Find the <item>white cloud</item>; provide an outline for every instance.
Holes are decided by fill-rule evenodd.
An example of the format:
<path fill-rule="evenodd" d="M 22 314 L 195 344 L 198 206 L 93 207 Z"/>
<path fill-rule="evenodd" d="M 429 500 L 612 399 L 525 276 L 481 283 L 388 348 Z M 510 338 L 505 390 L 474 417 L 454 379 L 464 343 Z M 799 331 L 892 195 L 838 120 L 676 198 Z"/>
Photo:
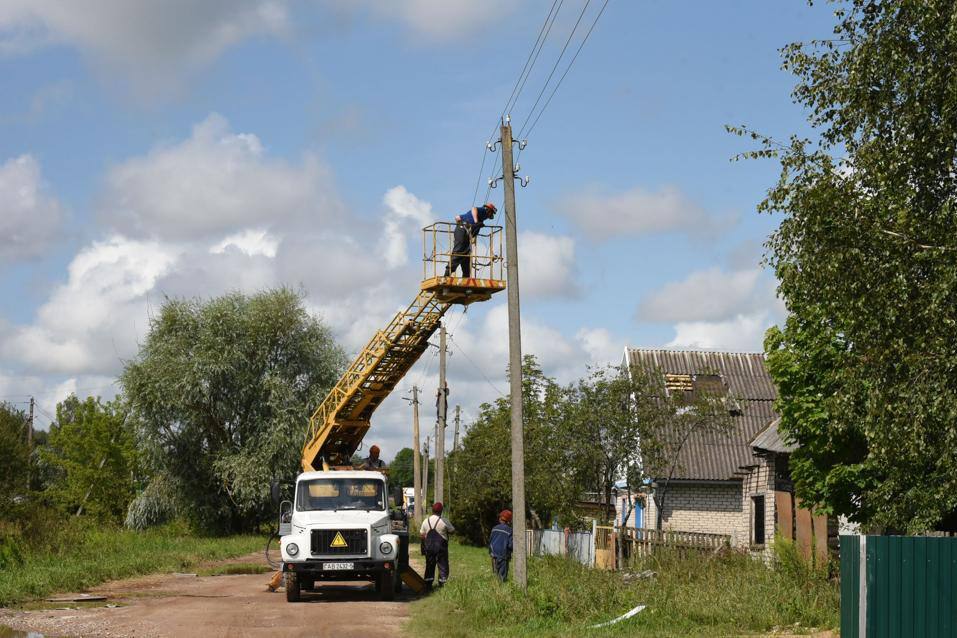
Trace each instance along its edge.
<path fill-rule="evenodd" d="M 611 194 L 594 191 L 564 197 L 557 206 L 559 212 L 579 226 L 591 239 L 600 240 L 627 235 L 640 235 L 672 231 L 697 236 L 721 230 L 734 222 L 733 218 L 719 219 L 710 214 L 675 187 L 667 186 L 653 192 L 637 187 L 621 193 Z"/>
<path fill-rule="evenodd" d="M 728 272 L 716 267 L 710 269 L 692 272 L 683 281 L 668 283 L 639 303 L 638 315 L 641 320 L 666 322 L 689 321 L 709 321 L 722 320 L 742 313 L 746 314 L 769 306 L 774 300 L 773 283 L 766 278 L 762 278 L 762 271 L 756 268 Z"/>
<path fill-rule="evenodd" d="M 74 46 L 98 65 L 110 72 L 119 71 L 142 92 L 155 93 L 176 84 L 182 76 L 191 74 L 214 61 L 223 51 L 249 37 L 259 35 L 281 35 L 287 31 L 290 23 L 286 0 L 206 0 L 199 2 L 188 0 L 105 0 L 64 2 L 60 0 L 6 0 L 0 6 L 0 54 L 16 54 L 27 53 L 44 46 L 59 44 Z"/>
<path fill-rule="evenodd" d="M 155 149 L 145 156 L 132 158 L 109 170 L 100 204 L 102 220 L 127 236 L 181 240 L 215 236 L 253 225 L 266 232 L 279 225 L 297 223 L 303 226 L 320 226 L 334 223 L 342 216 L 342 206 L 335 195 L 329 170 L 313 156 L 306 156 L 298 166 L 268 157 L 258 137 L 247 133 L 232 133 L 225 119 L 215 113 L 195 127 L 189 140 Z"/>
<path fill-rule="evenodd" d="M 71 374 L 82 373 L 115 372 L 121 358 L 130 356 L 135 352 L 137 339 L 145 330 L 147 321 L 145 296 L 174 263 L 177 256 L 174 250 L 154 242 L 142 242 L 115 236 L 105 241 L 95 242 L 81 251 L 69 265 L 67 282 L 56 288 L 50 297 L 39 309 L 34 324 L 12 329 L 3 342 L 3 354 L 16 360 L 33 370 Z"/>
<path fill-rule="evenodd" d="M 63 217 L 62 207 L 57 199 L 51 195 L 42 178 L 39 163 L 31 155 L 24 155 L 7 161 L 0 166 L 0 238 L 0 263 L 39 256 L 48 248 L 59 232 Z"/>
<path fill-rule="evenodd" d="M 418 238 L 421 228 L 435 221 L 431 204 L 420 199 L 408 192 L 404 186 L 399 185 L 387 191 L 383 198 L 387 211 L 383 226 L 383 234 L 380 244 L 380 251 L 384 257 L 386 264 L 393 268 L 406 264 L 408 260 L 406 247 L 410 236 Z"/>
<path fill-rule="evenodd" d="M 575 246 L 572 237 L 551 235 L 533 232 L 521 232 L 518 239 L 519 253 L 523 256 L 520 263 L 520 283 L 522 294 L 537 297 L 574 297 L 580 292 L 576 279 Z"/>
<path fill-rule="evenodd" d="M 587 354 L 591 364 L 596 366 L 613 365 L 619 365 L 626 344 L 624 340 L 618 338 L 605 328 L 581 328 L 576 335 L 576 339 Z"/>
<path fill-rule="evenodd" d="M 701 321 L 693 322 L 680 322 L 675 325 L 675 336 L 665 347 L 695 348 L 731 351 L 762 352 L 764 333 L 774 322 L 769 312 L 761 312 L 750 315 L 739 315 L 729 320 L 712 322 Z"/>
<path fill-rule="evenodd" d="M 271 258 L 275 257 L 279 241 L 264 230 L 249 229 L 231 235 L 211 247 L 210 254 L 221 254 L 230 249 L 236 249 L 249 256 L 262 255 Z"/>
<path fill-rule="evenodd" d="M 485 27 L 508 16 L 515 9 L 515 3 L 504 0 L 484 0 L 480 3 L 473 0 L 389 0 L 385 2 L 378 0 L 351 0 L 344 2 L 340 0 L 340 7 L 352 9 L 361 4 L 381 17 L 397 20 L 417 35 L 432 41 L 448 42 L 469 34 L 478 34 Z"/>

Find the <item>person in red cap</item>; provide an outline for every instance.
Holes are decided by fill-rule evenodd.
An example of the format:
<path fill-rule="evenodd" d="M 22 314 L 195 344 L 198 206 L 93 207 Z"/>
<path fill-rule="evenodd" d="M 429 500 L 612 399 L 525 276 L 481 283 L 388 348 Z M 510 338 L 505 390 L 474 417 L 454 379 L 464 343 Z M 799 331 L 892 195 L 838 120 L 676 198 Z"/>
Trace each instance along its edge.
<path fill-rule="evenodd" d="M 385 463 L 379 458 L 380 450 L 377 445 L 372 445 L 369 450 L 369 456 L 363 462 L 361 469 L 364 470 L 381 470 L 385 468 Z"/>
<path fill-rule="evenodd" d="M 447 580 L 449 575 L 448 535 L 456 531 L 448 520 L 442 517 L 443 507 L 442 502 L 435 502 L 432 508 L 433 514 L 423 521 L 420 531 L 420 535 L 423 539 L 422 546 L 426 559 L 425 580 L 428 591 L 432 589 L 436 566 L 439 572 L 439 587 L 443 586 Z"/>
<path fill-rule="evenodd" d="M 470 211 L 455 217 L 456 225 L 453 237 L 453 245 L 450 263 L 446 268 L 445 277 L 454 276 L 456 269 L 461 267 L 463 277 L 467 278 L 471 276 L 470 259 L 472 242 L 488 219 L 493 219 L 498 209 L 493 203 L 489 202 L 480 207 L 473 207 Z"/>
<path fill-rule="evenodd" d="M 513 535 L 511 525 L 512 513 L 508 508 L 499 513 L 499 522 L 491 531 L 489 546 L 489 550 L 492 560 L 493 570 L 502 583 L 507 580 L 509 562 L 512 554 L 513 546 Z"/>

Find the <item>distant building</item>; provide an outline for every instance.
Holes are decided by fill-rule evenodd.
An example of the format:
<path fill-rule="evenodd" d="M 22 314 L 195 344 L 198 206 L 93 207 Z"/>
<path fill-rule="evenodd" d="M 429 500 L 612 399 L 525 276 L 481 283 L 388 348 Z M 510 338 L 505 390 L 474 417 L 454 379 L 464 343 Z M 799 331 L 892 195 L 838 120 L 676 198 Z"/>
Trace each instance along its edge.
<path fill-rule="evenodd" d="M 800 543 L 813 543 L 813 528 L 818 526 L 818 535 L 826 542 L 826 524 L 822 530 L 823 516 L 813 521 L 809 511 L 796 508 L 788 465 L 792 447 L 784 443 L 777 429 L 778 419 L 772 407 L 778 393 L 766 368 L 763 354 L 635 349 L 627 348 L 624 355 L 623 368 L 629 371 L 639 369 L 665 376 L 666 392 L 684 392 L 690 399 L 696 391 L 722 396 L 730 417 L 731 429 L 726 433 L 693 433 L 682 448 L 670 478 L 667 468 L 645 468 L 651 479 L 642 515 L 644 528 L 658 529 L 658 501 L 664 500 L 660 524 L 662 529 L 727 535 L 734 547 L 760 552 L 770 547 L 776 532 L 788 538 L 797 538 L 800 529 Z"/>

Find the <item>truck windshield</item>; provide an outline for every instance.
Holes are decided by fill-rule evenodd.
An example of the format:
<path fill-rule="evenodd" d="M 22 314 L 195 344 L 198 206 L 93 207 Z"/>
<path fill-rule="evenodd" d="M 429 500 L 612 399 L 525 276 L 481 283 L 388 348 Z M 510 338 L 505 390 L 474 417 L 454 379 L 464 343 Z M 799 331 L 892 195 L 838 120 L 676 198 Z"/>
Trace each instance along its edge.
<path fill-rule="evenodd" d="M 298 485 L 296 507 L 298 511 L 364 510 L 385 510 L 384 488 L 382 481 L 373 479 L 351 478 L 322 478 L 300 481 Z"/>

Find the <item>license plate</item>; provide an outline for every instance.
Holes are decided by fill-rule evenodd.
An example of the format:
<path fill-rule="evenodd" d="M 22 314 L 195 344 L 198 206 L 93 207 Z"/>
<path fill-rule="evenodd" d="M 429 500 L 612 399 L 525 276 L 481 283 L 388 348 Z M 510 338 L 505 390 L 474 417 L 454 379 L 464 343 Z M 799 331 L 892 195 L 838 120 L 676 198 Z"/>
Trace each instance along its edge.
<path fill-rule="evenodd" d="M 350 562 L 328 562 L 323 564 L 323 570 L 340 571 L 348 571 L 354 569 L 354 563 Z"/>

